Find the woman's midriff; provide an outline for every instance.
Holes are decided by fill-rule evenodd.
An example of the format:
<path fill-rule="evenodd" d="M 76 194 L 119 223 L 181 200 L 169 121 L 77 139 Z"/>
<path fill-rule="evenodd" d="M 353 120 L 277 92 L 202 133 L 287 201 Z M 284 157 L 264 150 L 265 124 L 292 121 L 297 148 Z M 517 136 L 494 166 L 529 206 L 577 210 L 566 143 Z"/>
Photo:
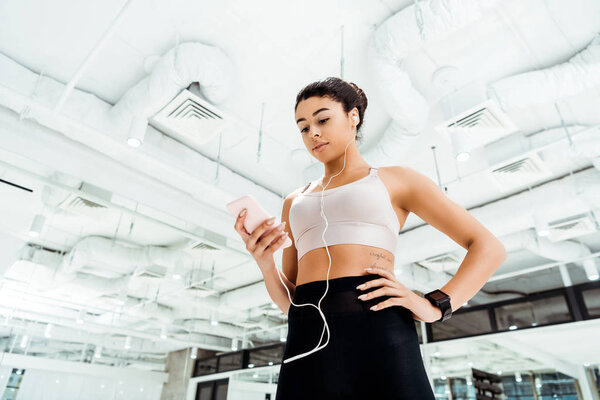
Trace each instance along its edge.
<path fill-rule="evenodd" d="M 393 272 L 394 260 L 394 254 L 387 250 L 376 247 L 357 244 L 338 244 L 328 246 L 329 254 L 331 257 L 331 268 L 329 271 L 329 279 L 337 278 L 347 276 L 369 275 L 369 273 L 364 271 L 366 267 L 381 268 Z M 298 272 L 295 285 L 327 279 L 327 273 L 329 266 L 329 258 L 326 247 L 311 250 L 302 256 L 298 263 Z"/>

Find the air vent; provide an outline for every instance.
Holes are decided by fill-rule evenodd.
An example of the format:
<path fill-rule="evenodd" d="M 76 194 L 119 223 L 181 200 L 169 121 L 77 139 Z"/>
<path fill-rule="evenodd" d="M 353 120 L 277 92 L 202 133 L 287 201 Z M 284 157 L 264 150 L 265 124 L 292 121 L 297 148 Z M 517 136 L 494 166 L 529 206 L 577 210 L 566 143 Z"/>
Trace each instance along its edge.
<path fill-rule="evenodd" d="M 491 174 L 494 179 L 493 181 L 501 191 L 505 192 L 515 188 L 538 182 L 543 179 L 551 177 L 552 173 L 546 166 L 537 153 L 532 153 L 524 157 L 511 160 L 503 165 L 492 170 Z"/>
<path fill-rule="evenodd" d="M 461 261 L 457 256 L 451 253 L 443 254 L 428 258 L 424 260 L 416 262 L 417 264 L 434 271 L 439 272 L 449 271 L 453 271 L 457 270 L 460 265 Z"/>
<path fill-rule="evenodd" d="M 168 104 L 155 115 L 150 121 L 155 127 L 172 137 L 188 144 L 194 144 L 201 145 L 210 141 L 216 135 L 220 132 L 226 122 L 225 113 L 213 106 L 201 97 L 198 83 L 194 82 L 186 89 L 181 92 Z"/>
<path fill-rule="evenodd" d="M 100 220 L 111 220 L 106 216 L 109 214 L 114 214 L 114 211 L 102 205 L 74 194 L 70 194 L 67 198 L 60 203 L 59 208 L 71 213 L 89 216 L 90 218 Z"/>
<path fill-rule="evenodd" d="M 72 193 L 59 204 L 59 208 L 66 211 L 78 214 L 86 215 L 96 219 L 101 218 L 106 218 L 108 213 L 117 215 L 116 211 L 89 199 Z M 110 202 L 112 198 L 112 192 L 100 188 L 85 182 L 83 182 L 79 190 L 82 192 L 88 193 L 92 196 Z"/>
<path fill-rule="evenodd" d="M 503 136 L 517 131 L 517 127 L 512 123 L 507 114 L 503 112 L 494 100 L 488 100 L 483 103 L 470 108 L 467 110 L 458 114 L 436 126 L 437 130 L 442 133 L 459 132 L 482 134 L 489 136 Z M 452 103 L 452 98 L 445 101 Z"/>
<path fill-rule="evenodd" d="M 218 248 L 210 245 L 204 242 L 200 242 L 196 244 L 192 247 L 188 249 L 193 252 L 204 250 L 218 250 Z"/>
<path fill-rule="evenodd" d="M 72 196 L 63 203 L 65 207 L 71 209 L 94 208 L 108 208 L 97 203 L 78 196 Z"/>
<path fill-rule="evenodd" d="M 196 297 L 206 297 L 220 293 L 215 287 L 214 289 L 215 283 L 219 282 L 222 284 L 224 284 L 226 280 L 222 277 L 218 277 L 209 282 L 209 278 L 207 279 L 198 280 L 194 279 L 186 288 L 186 293 L 192 295 Z"/>
<path fill-rule="evenodd" d="M 195 258 L 200 258 L 207 254 L 207 252 L 218 251 L 222 249 L 213 245 L 213 244 L 217 243 L 223 243 L 224 247 L 226 243 L 226 238 L 223 236 L 212 231 L 204 230 L 203 235 L 208 240 L 204 241 L 194 241 L 183 250 L 190 255 Z"/>
<path fill-rule="evenodd" d="M 580 214 L 573 216 L 553 221 L 548 223 L 550 231 L 550 233 L 548 237 L 551 242 L 556 242 L 593 233 L 597 232 L 594 222 L 588 214 Z"/>
<path fill-rule="evenodd" d="M 153 265 L 149 266 L 145 266 L 136 268 L 132 275 L 136 277 L 153 278 L 163 278 L 166 276 L 166 272 L 167 268 L 163 266 L 157 265 Z"/>
<path fill-rule="evenodd" d="M 218 294 L 218 291 L 214 289 L 207 288 L 199 283 L 192 283 L 191 286 L 187 287 L 185 291 L 185 293 L 197 298 L 202 298 Z"/>

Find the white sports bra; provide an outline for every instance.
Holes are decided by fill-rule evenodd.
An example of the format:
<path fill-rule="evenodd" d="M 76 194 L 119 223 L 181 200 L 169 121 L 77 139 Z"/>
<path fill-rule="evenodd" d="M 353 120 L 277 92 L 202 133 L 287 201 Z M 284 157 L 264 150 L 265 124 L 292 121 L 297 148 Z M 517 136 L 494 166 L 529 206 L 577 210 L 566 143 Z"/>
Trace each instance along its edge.
<path fill-rule="evenodd" d="M 323 212 L 327 219 L 328 225 L 325 234 L 325 240 L 328 246 L 338 244 L 362 244 L 382 248 L 394 253 L 396 247 L 400 226 L 397 216 L 392 206 L 387 188 L 377 174 L 377 168 L 371 167 L 369 174 L 365 177 L 343 185 L 326 190 L 309 193 L 304 193 L 310 185 L 310 181 L 293 201 L 289 213 L 289 223 L 297 251 L 298 261 L 309 251 L 316 248 L 325 247 L 322 237 L 325 226 L 325 221 L 321 214 L 321 195 L 323 195 Z"/>

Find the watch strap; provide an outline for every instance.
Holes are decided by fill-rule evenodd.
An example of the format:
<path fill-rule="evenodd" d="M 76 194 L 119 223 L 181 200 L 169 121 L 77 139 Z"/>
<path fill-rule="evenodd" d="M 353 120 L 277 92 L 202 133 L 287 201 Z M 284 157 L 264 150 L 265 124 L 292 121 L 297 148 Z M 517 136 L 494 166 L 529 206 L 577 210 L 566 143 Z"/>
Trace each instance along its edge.
<path fill-rule="evenodd" d="M 442 322 L 447 320 L 451 317 L 452 313 L 451 305 L 450 300 L 450 296 L 438 289 L 437 289 L 425 294 L 424 297 L 428 300 L 435 306 L 439 308 L 442 312 L 442 316 L 435 322 Z M 436 294 L 436 299 L 431 295 Z M 442 296 L 440 299 L 440 295 Z"/>

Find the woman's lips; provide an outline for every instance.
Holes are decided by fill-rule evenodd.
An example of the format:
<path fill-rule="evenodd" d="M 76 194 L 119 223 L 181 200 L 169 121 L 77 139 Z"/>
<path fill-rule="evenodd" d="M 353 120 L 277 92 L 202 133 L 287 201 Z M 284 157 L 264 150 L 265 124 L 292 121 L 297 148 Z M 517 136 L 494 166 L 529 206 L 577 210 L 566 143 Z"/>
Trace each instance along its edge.
<path fill-rule="evenodd" d="M 326 142 L 325 144 L 323 144 L 319 146 L 314 149 L 315 152 L 319 152 L 322 151 L 327 144 Z"/>

